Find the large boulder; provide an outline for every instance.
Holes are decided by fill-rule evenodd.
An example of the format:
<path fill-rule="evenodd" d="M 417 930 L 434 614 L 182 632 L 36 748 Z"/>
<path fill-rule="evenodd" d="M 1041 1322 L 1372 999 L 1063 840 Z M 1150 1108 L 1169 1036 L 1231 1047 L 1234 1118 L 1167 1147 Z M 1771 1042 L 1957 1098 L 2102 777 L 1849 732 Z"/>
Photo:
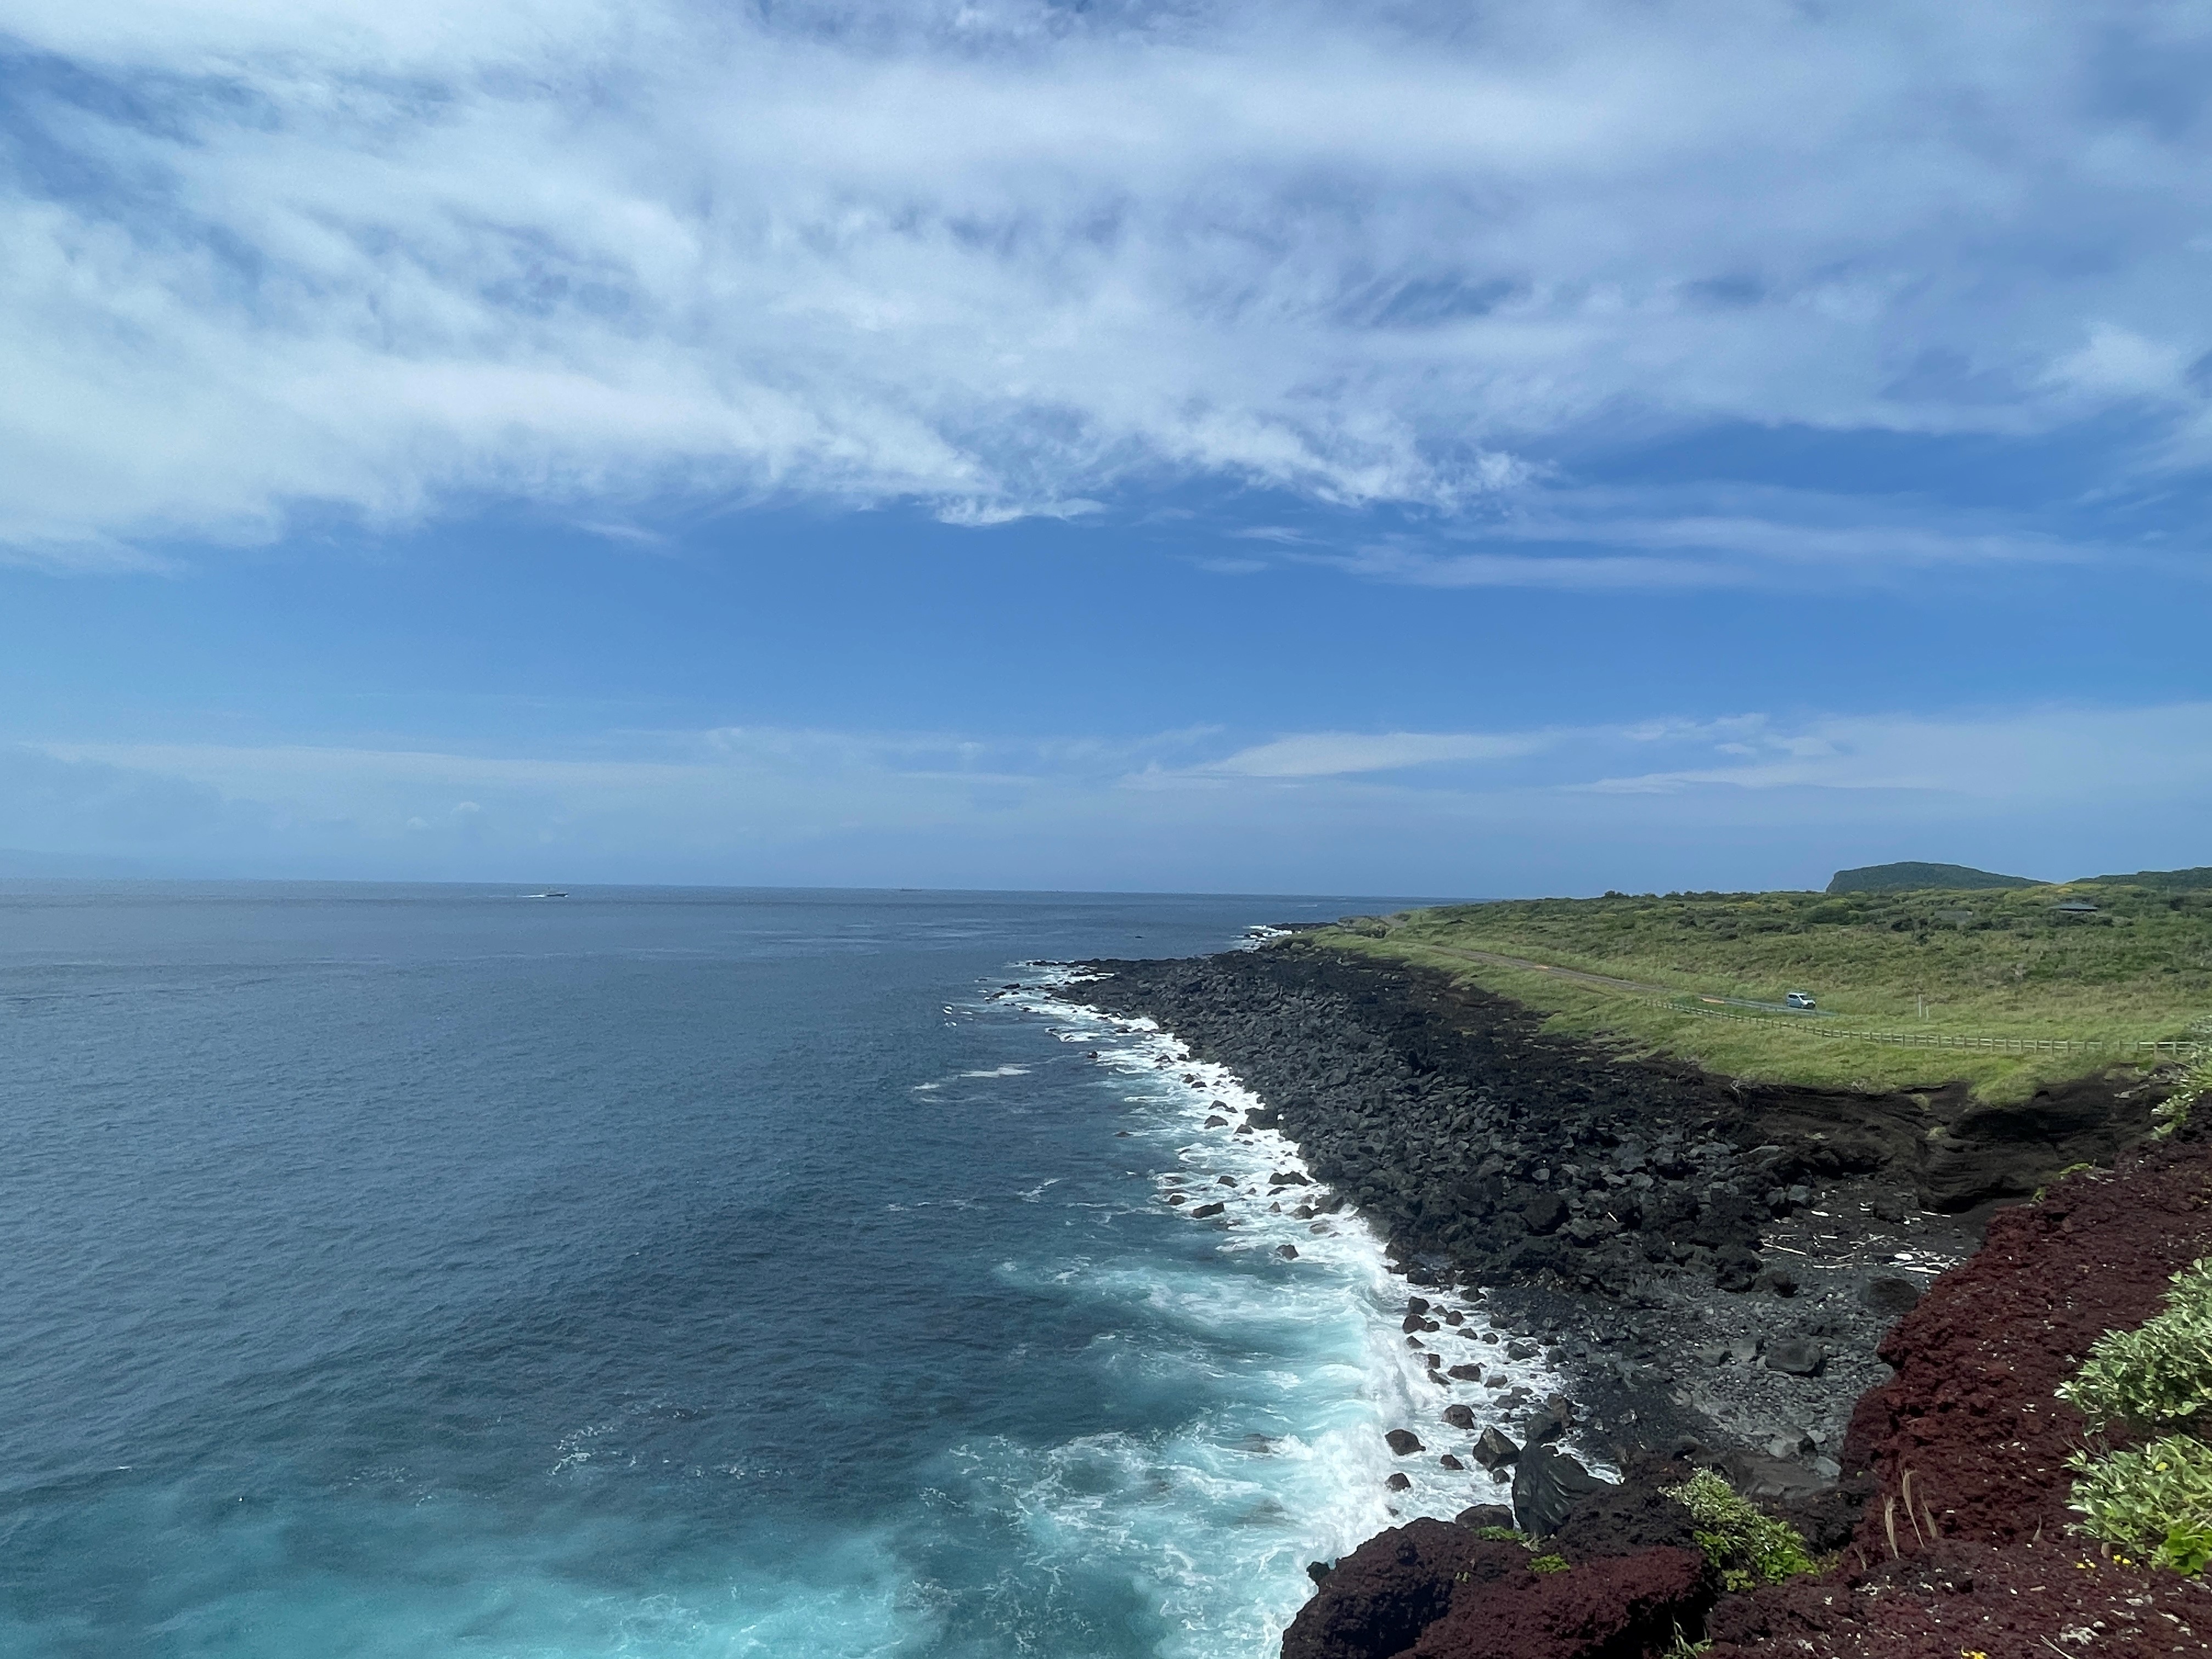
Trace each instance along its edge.
<path fill-rule="evenodd" d="M 1565 1200 L 1555 1193 L 1538 1193 L 1522 1205 L 1521 1214 L 1531 1233 L 1542 1236 L 1556 1232 L 1567 1219 L 1569 1210 Z"/>
<path fill-rule="evenodd" d="M 1864 1304 L 1877 1312 L 1899 1316 L 1912 1310 L 1923 1296 L 1923 1287 L 1915 1280 L 1901 1273 L 1885 1273 L 1871 1276 L 1860 1292 Z"/>
<path fill-rule="evenodd" d="M 1521 1448 L 1494 1427 L 1486 1427 L 1477 1440 L 1471 1454 L 1474 1460 L 1486 1469 L 1496 1469 L 1517 1460 L 1521 1453 Z"/>
<path fill-rule="evenodd" d="M 1769 1369 L 1799 1376 L 1819 1376 L 1825 1367 L 1827 1354 L 1824 1345 L 1810 1339 L 1793 1338 L 1769 1343 L 1765 1357 L 1765 1364 Z"/>
<path fill-rule="evenodd" d="M 1578 1502 L 1611 1485 L 1591 1474 L 1578 1460 L 1553 1445 L 1525 1448 L 1519 1458 L 1512 1486 L 1512 1502 L 1522 1530 L 1540 1537 L 1556 1532 Z"/>

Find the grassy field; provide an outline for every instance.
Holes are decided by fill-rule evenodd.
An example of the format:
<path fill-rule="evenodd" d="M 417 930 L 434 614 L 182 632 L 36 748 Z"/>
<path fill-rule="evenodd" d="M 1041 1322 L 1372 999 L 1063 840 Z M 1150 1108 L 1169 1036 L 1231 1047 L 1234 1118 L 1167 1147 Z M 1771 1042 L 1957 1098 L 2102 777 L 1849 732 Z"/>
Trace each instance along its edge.
<path fill-rule="evenodd" d="M 1966 1079 L 1984 1098 L 2017 1098 L 2044 1081 L 2105 1069 L 2112 1055 L 1902 1047 L 1820 1033 L 1848 1030 L 2021 1040 L 2212 1040 L 2212 892 L 2102 883 L 1962 892 L 1609 895 L 1601 899 L 1514 901 L 1410 912 L 1307 935 L 1315 944 L 1439 968 L 1553 1013 L 1556 1029 L 1614 1036 L 1637 1048 L 1679 1055 L 1734 1075 L 1883 1090 Z M 1736 1009 L 1722 1018 L 1700 997 L 1772 1001 L 1801 988 L 1818 997 L 1820 1018 Z M 1656 995 L 1469 959 L 1463 952 L 1494 953 L 1653 987 Z M 2058 910 L 2064 902 L 2094 904 L 2094 915 Z"/>

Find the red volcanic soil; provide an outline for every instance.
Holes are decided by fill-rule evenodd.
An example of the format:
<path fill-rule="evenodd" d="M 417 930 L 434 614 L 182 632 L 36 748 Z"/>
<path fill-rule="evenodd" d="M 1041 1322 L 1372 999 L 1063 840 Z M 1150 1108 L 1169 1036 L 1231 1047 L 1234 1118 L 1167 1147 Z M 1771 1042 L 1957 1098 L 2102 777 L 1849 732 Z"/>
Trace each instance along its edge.
<path fill-rule="evenodd" d="M 2053 1395 L 2105 1331 L 2138 1325 L 2156 1312 L 2172 1273 L 2212 1250 L 2212 1149 L 2199 1142 L 2124 1158 L 2118 1170 L 2070 1177 L 2042 1200 L 1995 1215 L 1981 1251 L 1942 1279 L 1881 1346 L 1896 1376 L 1859 1401 L 1842 1458 L 1848 1475 L 1868 1477 L 1873 1490 L 1840 1567 L 1830 1574 L 1724 1601 L 1711 1616 L 1711 1659 L 1753 1654 L 1878 1655 L 1911 1659 L 2118 1652 L 2153 1654 L 2212 1652 L 2212 1593 L 2201 1582 L 2131 1566 L 2069 1530 L 2068 1455 L 2084 1443 L 2087 1425 Z"/>
<path fill-rule="evenodd" d="M 1881 1659 L 2047 1659 L 2047 1656 L 2212 1654 L 2212 1590 L 2203 1582 L 2132 1565 L 2070 1530 L 2069 1455 L 2084 1444 L 2087 1425 L 2053 1395 L 2102 1333 L 2139 1324 L 2156 1312 L 2172 1273 L 2212 1251 L 2212 1141 L 2190 1141 L 2124 1156 L 2117 1170 L 2064 1180 L 2045 1199 L 1994 1216 L 1980 1252 L 1941 1279 L 1881 1345 L 1895 1376 L 1859 1400 L 1844 1449 L 1844 1486 L 1804 1514 L 1810 1531 L 1843 1537 L 1849 1496 L 1865 1498 L 1854 1530 L 1826 1572 L 1716 1601 L 1712 1574 L 1688 1545 L 1686 1516 L 1660 1489 L 1688 1466 L 1659 1460 L 1578 1509 L 1544 1546 L 1573 1563 L 1567 1571 L 1540 1575 L 1519 1546 L 1480 1542 L 1470 1529 L 1425 1520 L 1380 1534 L 1339 1565 L 1284 1638 L 1283 1659 L 1653 1659 L 1702 1629 L 1713 1641 L 1706 1659 L 1878 1655 Z"/>
<path fill-rule="evenodd" d="M 1668 1546 L 1583 1562 L 1565 1571 L 1540 1572 L 1529 1552 L 1516 1544 L 1480 1541 L 1470 1529 L 1430 1518 L 1381 1534 L 1341 1563 L 1284 1637 L 1283 1659 L 1631 1659 L 1662 1646 L 1686 1623 L 1693 1628 L 1713 1594 L 1711 1570 L 1695 1551 Z"/>

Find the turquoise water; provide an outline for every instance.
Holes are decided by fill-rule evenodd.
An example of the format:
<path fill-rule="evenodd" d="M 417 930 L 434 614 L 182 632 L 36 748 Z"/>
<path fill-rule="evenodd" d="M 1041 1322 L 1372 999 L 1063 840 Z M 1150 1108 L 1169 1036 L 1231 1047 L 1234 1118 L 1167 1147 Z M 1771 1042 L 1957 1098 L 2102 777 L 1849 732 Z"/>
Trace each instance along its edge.
<path fill-rule="evenodd" d="M 1261 1656 L 1309 1590 L 1304 1571 L 1403 1512 L 1446 1513 L 1490 1492 L 1484 1480 L 1390 1459 L 1379 1431 L 1437 1407 L 1396 1326 L 1404 1290 L 1355 1216 L 1316 1224 L 1270 1212 L 1263 1179 L 1295 1154 L 1199 1127 L 1234 1080 L 1178 1062 L 1160 1035 L 1104 1028 L 1064 1007 L 1029 959 L 1218 950 L 1255 923 L 1337 915 L 1344 901 L 576 890 L 560 901 L 455 888 L 12 884 L 0 890 L 0 1231 L 1 1650 L 11 1655 Z M 1217 1187 L 1231 1226 L 1192 1221 L 1163 1202 L 1175 1179 Z"/>

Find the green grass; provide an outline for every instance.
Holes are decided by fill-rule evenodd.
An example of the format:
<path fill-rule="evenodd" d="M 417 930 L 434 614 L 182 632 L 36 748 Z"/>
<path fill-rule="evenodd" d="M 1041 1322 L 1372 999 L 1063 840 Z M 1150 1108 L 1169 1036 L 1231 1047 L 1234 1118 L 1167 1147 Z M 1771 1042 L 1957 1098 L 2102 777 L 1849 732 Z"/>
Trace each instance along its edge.
<path fill-rule="evenodd" d="M 1302 936 L 1305 945 L 1431 965 L 1550 1012 L 1559 1030 L 1613 1035 L 1638 1048 L 1680 1055 L 1732 1075 L 1877 1090 L 1966 1079 L 1984 1098 L 2019 1098 L 2041 1083 L 2104 1069 L 2114 1057 L 1908 1048 L 1812 1035 L 1806 1016 L 1726 1019 L 1515 968 L 1469 962 L 1455 951 L 1483 951 L 1654 985 L 1692 1004 L 1699 995 L 1778 1000 L 1787 990 L 1805 989 L 1818 997 L 1826 1028 L 2032 1040 L 2164 1041 L 2212 1038 L 2212 892 L 2100 883 L 1996 890 L 1860 893 L 1695 893 L 1507 902 L 1417 911 Z M 2094 915 L 2069 915 L 2053 908 L 2069 900 L 2098 905 Z"/>

